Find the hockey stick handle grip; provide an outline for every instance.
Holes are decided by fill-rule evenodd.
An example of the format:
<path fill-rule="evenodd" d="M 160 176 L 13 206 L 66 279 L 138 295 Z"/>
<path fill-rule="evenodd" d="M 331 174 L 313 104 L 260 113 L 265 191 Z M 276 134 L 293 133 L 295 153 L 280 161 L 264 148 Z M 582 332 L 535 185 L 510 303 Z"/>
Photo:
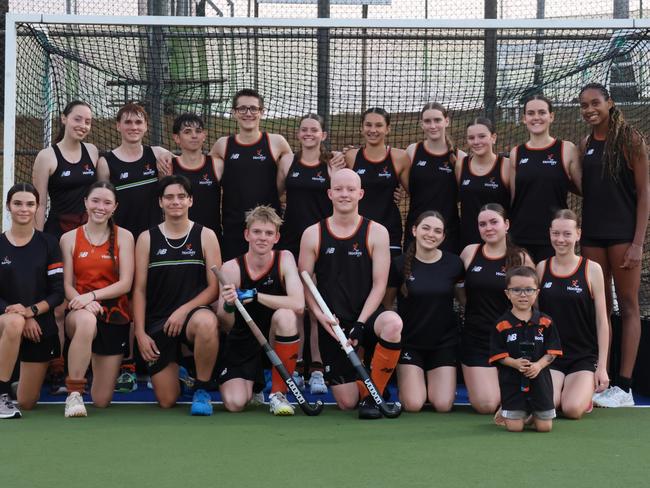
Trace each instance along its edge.
<path fill-rule="evenodd" d="M 348 339 L 345 335 L 328 306 L 325 302 L 309 274 L 309 272 L 302 270 L 301 275 L 310 292 L 316 301 L 324 315 L 333 323 L 335 324 L 331 326 L 338 340 L 346 353 L 347 355 L 354 350 L 353 347 L 348 344 Z"/>

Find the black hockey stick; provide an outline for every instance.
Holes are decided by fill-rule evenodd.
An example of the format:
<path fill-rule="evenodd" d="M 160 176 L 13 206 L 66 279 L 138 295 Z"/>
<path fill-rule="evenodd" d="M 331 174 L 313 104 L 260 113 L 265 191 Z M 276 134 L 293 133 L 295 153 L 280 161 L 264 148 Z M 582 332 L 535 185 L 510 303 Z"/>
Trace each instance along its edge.
<path fill-rule="evenodd" d="M 335 318 L 319 292 L 310 276 L 306 271 L 302 271 L 301 275 L 303 279 L 322 311 L 334 325 L 331 326 L 341 346 L 355 369 L 357 374 L 368 390 L 373 400 L 383 415 L 388 418 L 396 418 L 401 414 L 402 408 L 400 403 L 389 404 L 384 400 L 352 346 L 348 345 L 348 339 L 339 325 L 335 323 Z"/>
<path fill-rule="evenodd" d="M 284 365 L 277 354 L 270 345 L 268 341 L 240 301 L 236 298 L 235 306 L 244 319 L 249 328 L 269 359 L 272 365 L 278 372 L 295 398 L 303 412 L 309 416 L 315 416 L 320 414 L 323 409 L 324 405 L 321 400 L 316 401 L 315 405 L 309 404 L 302 394 Z M 223 274 L 218 270 L 216 265 L 210 268 L 222 285 L 228 284 L 224 280 Z"/>

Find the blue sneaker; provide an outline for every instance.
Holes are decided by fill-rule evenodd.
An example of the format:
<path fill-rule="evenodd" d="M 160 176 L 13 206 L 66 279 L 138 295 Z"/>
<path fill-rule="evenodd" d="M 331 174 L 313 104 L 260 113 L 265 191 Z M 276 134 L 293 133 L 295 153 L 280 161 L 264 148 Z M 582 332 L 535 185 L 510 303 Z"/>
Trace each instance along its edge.
<path fill-rule="evenodd" d="M 194 393 L 190 412 L 192 416 L 208 416 L 212 415 L 213 411 L 213 407 L 211 403 L 211 398 L 208 392 L 202 389 L 197 389 Z"/>

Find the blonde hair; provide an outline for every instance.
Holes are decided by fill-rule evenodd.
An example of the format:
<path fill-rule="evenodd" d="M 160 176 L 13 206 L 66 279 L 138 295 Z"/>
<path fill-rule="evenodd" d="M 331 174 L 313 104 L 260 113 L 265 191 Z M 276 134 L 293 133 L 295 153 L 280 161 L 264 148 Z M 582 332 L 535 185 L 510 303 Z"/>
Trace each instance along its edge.
<path fill-rule="evenodd" d="M 267 205 L 260 205 L 246 212 L 245 217 L 246 228 L 250 229 L 254 222 L 270 223 L 274 225 L 277 231 L 279 231 L 283 221 L 274 208 Z"/>

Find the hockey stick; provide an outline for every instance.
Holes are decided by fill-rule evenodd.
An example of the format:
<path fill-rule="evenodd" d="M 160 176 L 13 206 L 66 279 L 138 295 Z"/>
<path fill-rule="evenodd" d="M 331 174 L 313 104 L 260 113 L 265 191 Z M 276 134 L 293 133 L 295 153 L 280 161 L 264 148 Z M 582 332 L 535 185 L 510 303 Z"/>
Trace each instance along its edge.
<path fill-rule="evenodd" d="M 338 322 L 331 326 L 340 344 L 356 371 L 358 375 L 368 390 L 373 400 L 383 415 L 388 418 L 397 418 L 401 413 L 402 408 L 399 402 L 392 404 L 387 404 L 378 390 L 352 346 L 348 345 L 348 340 Z M 302 271 L 301 276 L 318 304 L 321 310 L 333 324 L 335 322 L 335 318 L 319 292 L 310 276 L 306 271 Z"/>
<path fill-rule="evenodd" d="M 316 401 L 315 405 L 309 404 L 302 394 L 284 365 L 277 354 L 270 345 L 268 341 L 240 301 L 236 298 L 235 306 L 244 319 L 250 330 L 262 348 L 272 364 L 276 369 L 297 401 L 300 407 L 306 415 L 311 416 L 319 415 L 323 409 L 324 405 L 321 400 Z M 221 284 L 222 285 L 227 284 L 222 273 L 215 264 L 211 269 Z"/>

